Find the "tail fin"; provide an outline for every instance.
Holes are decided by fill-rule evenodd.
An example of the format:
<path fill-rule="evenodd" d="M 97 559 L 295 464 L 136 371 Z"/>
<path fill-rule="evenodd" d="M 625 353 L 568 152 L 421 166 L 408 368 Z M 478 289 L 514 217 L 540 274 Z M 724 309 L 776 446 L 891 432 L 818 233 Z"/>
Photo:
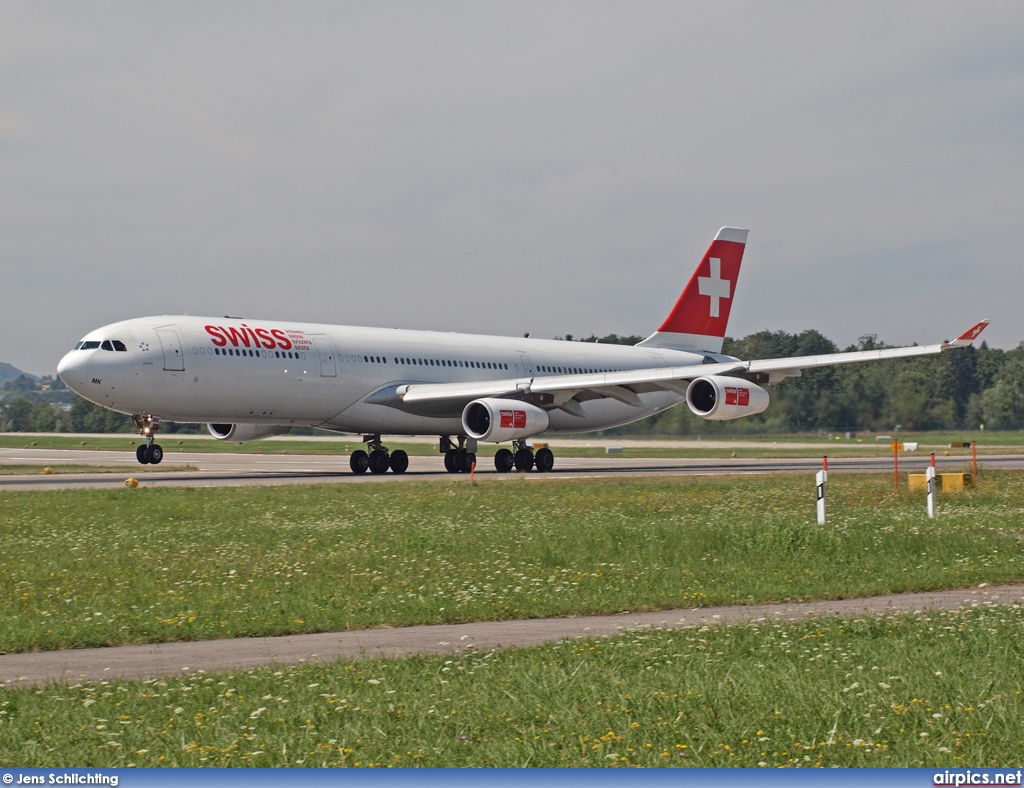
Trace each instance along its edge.
<path fill-rule="evenodd" d="M 723 227 L 719 231 L 666 319 L 656 332 L 639 344 L 643 346 L 665 347 L 719 353 L 722 348 L 748 233 L 746 229 Z"/>

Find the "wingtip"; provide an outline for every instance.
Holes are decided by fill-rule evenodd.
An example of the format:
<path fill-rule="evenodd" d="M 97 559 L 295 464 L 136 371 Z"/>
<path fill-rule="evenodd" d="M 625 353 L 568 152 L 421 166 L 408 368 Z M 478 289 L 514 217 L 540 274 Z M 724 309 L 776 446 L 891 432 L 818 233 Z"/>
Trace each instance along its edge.
<path fill-rule="evenodd" d="M 990 319 L 984 319 L 975 324 L 969 329 L 958 337 L 954 342 L 949 343 L 949 347 L 961 347 L 971 345 L 990 323 Z"/>

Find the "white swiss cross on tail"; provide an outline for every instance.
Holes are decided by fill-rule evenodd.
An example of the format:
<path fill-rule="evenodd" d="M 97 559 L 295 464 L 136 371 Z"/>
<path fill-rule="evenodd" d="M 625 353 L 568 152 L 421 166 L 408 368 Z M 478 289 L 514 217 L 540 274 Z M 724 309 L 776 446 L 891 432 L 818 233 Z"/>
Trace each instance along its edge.
<path fill-rule="evenodd" d="M 671 311 L 658 330 L 640 344 L 644 346 L 665 347 L 720 353 L 727 328 L 733 298 L 735 297 L 743 254 L 747 238 L 747 230 L 724 226 L 719 231 L 696 267 Z"/>
<path fill-rule="evenodd" d="M 710 296 L 710 310 L 709 317 L 720 317 L 720 298 L 729 299 L 731 291 L 730 280 L 721 278 L 721 258 L 709 258 L 711 277 L 698 277 L 698 283 L 699 295 Z"/>

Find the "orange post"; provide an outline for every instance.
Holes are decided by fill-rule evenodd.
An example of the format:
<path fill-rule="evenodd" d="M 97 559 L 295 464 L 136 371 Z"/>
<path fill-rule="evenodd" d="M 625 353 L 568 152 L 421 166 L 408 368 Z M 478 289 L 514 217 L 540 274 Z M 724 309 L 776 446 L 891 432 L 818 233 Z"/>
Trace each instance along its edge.
<path fill-rule="evenodd" d="M 893 448 L 894 462 L 894 479 L 895 489 L 898 490 L 899 484 L 898 457 L 898 441 L 894 439 L 892 447 Z"/>

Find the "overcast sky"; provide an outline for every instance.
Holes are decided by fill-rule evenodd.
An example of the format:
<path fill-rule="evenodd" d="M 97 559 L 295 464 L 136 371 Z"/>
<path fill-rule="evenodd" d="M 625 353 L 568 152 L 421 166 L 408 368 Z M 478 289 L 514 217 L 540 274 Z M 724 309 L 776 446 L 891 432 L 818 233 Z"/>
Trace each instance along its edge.
<path fill-rule="evenodd" d="M 751 229 L 729 333 L 817 328 L 842 345 L 873 332 L 892 344 L 949 339 L 982 317 L 990 317 L 989 344 L 1009 348 L 1024 340 L 1024 3 L 625 3 L 313 3 L 233 3 L 3 3 L 0 12 L 0 360 L 42 375 L 87 331 L 110 321 L 149 314 L 210 314 L 520 335 L 647 334 L 659 325 L 719 226 Z"/>

